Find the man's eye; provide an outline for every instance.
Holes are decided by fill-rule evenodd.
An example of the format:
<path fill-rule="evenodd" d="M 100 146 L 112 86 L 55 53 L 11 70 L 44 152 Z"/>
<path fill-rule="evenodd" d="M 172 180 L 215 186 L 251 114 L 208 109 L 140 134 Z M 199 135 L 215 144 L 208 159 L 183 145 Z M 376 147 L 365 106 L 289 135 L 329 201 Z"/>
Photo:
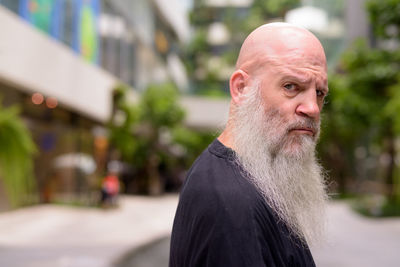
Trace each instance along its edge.
<path fill-rule="evenodd" d="M 287 84 L 283 86 L 289 91 L 292 91 L 296 89 L 296 86 L 293 84 Z"/>
<path fill-rule="evenodd" d="M 324 91 L 320 90 L 316 90 L 317 97 L 324 97 L 325 95 Z"/>

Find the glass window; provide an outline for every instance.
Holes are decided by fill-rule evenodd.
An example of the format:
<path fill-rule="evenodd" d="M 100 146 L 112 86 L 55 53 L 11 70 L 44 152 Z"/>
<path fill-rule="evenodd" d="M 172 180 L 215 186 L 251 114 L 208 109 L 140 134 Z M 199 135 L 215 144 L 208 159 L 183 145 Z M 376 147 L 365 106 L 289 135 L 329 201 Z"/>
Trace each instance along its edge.
<path fill-rule="evenodd" d="M 17 14 L 18 14 L 19 10 L 19 2 L 21 1 L 17 0 L 0 0 L 0 4 L 6 7 L 10 10 Z"/>
<path fill-rule="evenodd" d="M 73 38 L 73 23 L 74 16 L 73 11 L 73 0 L 65 0 L 64 3 L 64 16 L 63 23 L 62 27 L 63 27 L 61 39 L 62 42 L 67 45 L 71 47 L 72 46 Z"/>

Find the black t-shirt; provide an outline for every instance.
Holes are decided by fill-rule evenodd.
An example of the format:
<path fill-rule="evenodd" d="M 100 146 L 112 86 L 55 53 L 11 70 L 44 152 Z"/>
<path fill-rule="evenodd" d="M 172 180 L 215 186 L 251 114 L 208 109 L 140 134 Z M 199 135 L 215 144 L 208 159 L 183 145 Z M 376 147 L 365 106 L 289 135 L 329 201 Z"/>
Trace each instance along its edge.
<path fill-rule="evenodd" d="M 243 176 L 239 166 L 234 161 L 234 152 L 216 140 L 200 155 L 189 172 L 182 189 L 174 223 L 172 234 L 169 267 L 247 267 L 276 266 L 315 266 L 311 253 L 307 246 L 301 243 L 299 239 L 290 234 L 284 223 L 278 221 L 272 211 L 254 185 Z"/>

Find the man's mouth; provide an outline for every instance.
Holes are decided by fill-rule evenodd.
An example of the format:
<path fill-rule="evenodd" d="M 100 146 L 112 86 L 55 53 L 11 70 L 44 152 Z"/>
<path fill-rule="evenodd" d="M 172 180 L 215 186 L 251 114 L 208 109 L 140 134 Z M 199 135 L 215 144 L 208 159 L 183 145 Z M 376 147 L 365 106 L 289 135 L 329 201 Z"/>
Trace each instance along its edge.
<path fill-rule="evenodd" d="M 302 127 L 298 128 L 294 128 L 289 131 L 289 132 L 293 132 L 301 134 L 307 134 L 305 135 L 315 136 L 316 131 L 314 129 L 305 127 Z"/>

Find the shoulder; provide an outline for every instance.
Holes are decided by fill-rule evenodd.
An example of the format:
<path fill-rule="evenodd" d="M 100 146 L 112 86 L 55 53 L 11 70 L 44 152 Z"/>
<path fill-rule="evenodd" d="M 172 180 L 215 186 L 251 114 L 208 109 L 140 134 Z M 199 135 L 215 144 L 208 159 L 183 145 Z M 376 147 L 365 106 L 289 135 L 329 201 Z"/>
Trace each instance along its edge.
<path fill-rule="evenodd" d="M 207 148 L 200 156 L 193 165 L 188 174 L 183 188 L 180 197 L 179 209 L 183 209 L 185 214 L 195 213 L 197 217 L 202 217 L 208 221 L 213 221 L 213 223 L 233 223 L 238 226 L 243 226 L 244 223 L 248 223 L 255 206 L 259 205 L 260 200 L 259 195 L 252 184 L 243 176 L 235 162 L 231 159 L 217 154 Z"/>

